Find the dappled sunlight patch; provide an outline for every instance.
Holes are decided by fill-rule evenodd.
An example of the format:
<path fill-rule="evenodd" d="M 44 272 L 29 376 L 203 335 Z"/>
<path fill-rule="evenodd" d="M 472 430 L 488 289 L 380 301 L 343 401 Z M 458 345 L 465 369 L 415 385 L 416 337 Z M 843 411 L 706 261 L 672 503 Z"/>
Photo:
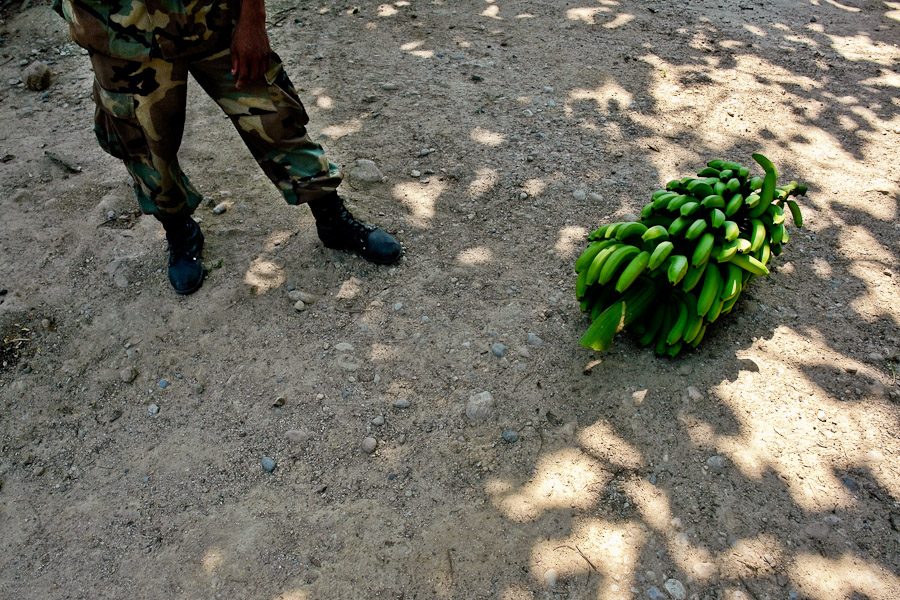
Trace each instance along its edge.
<path fill-rule="evenodd" d="M 840 3 L 835 0 L 825 0 L 825 2 L 848 12 L 860 12 L 861 8 L 849 6 L 845 4 Z"/>
<path fill-rule="evenodd" d="M 635 15 L 624 13 L 620 13 L 611 21 L 603 24 L 603 27 L 607 29 L 615 29 L 620 28 L 626 25 L 635 19 Z"/>
<path fill-rule="evenodd" d="M 204 554 L 201 560 L 201 565 L 204 572 L 208 574 L 214 573 L 222 564 L 224 560 L 224 556 L 222 550 L 219 548 L 209 548 Z"/>
<path fill-rule="evenodd" d="M 886 11 L 885 16 L 886 18 L 894 20 L 900 22 L 900 2 L 884 2 L 884 5 L 893 10 Z"/>
<path fill-rule="evenodd" d="M 435 215 L 435 199 L 441 195 L 447 184 L 436 180 L 432 180 L 427 183 L 417 182 L 409 182 L 396 185 L 393 190 L 393 196 L 402 203 L 410 211 L 409 222 L 416 227 L 427 227 Z"/>
<path fill-rule="evenodd" d="M 316 106 L 321 109 L 328 110 L 334 108 L 334 102 L 332 98 L 328 96 L 322 96 L 316 97 Z"/>
<path fill-rule="evenodd" d="M 244 282 L 251 287 L 252 292 L 257 295 L 261 295 L 281 286 L 285 284 L 285 275 L 282 268 L 272 261 L 262 258 L 256 258 L 245 273 Z"/>
<path fill-rule="evenodd" d="M 567 9 L 566 15 L 569 20 L 581 21 L 591 25 L 596 24 L 596 15 L 599 14 L 611 12 L 611 9 L 606 7 L 583 7 L 579 8 Z"/>
<path fill-rule="evenodd" d="M 458 254 L 456 259 L 458 263 L 468 266 L 482 265 L 490 263 L 493 259 L 493 251 L 489 248 L 482 246 L 467 249 L 462 251 Z"/>
<path fill-rule="evenodd" d="M 804 596 L 818 600 L 829 600 L 833 598 L 847 598 L 863 596 L 869 598 L 900 598 L 900 578 L 881 567 L 851 554 L 845 554 L 835 559 L 813 554 L 800 554 L 795 556 L 789 569 L 790 576 L 803 591 Z"/>
<path fill-rule="evenodd" d="M 302 590 L 297 590 L 285 591 L 274 597 L 273 600 L 308 600 L 309 596 L 307 592 Z"/>
<path fill-rule="evenodd" d="M 832 42 L 832 49 L 838 53 L 844 59 L 855 62 L 862 62 L 878 64 L 890 69 L 894 67 L 900 55 L 900 49 L 895 45 L 876 43 L 867 35 L 860 34 L 855 36 L 840 36 L 832 35 L 828 36 Z"/>
<path fill-rule="evenodd" d="M 522 187 L 523 191 L 532 197 L 538 196 L 546 190 L 547 186 L 546 180 L 539 178 L 532 178 L 525 182 Z"/>
<path fill-rule="evenodd" d="M 363 122 L 362 118 L 354 118 L 343 123 L 329 126 L 323 128 L 322 133 L 333 139 L 339 139 L 348 135 L 358 133 L 363 130 Z"/>
<path fill-rule="evenodd" d="M 781 545 L 773 535 L 762 533 L 753 538 L 743 538 L 738 540 L 722 553 L 716 562 L 721 576 L 729 579 L 750 578 L 757 577 L 761 572 L 765 572 L 783 560 L 783 551 Z"/>
<path fill-rule="evenodd" d="M 491 5 L 481 13 L 481 16 L 498 20 L 503 20 L 499 15 L 500 10 L 499 6 L 495 5 Z"/>
<path fill-rule="evenodd" d="M 567 226 L 560 231 L 558 239 L 554 247 L 554 249 L 560 257 L 573 257 L 578 249 L 576 245 L 580 246 L 584 239 L 587 231 L 584 227 L 578 226 Z"/>
<path fill-rule="evenodd" d="M 401 46 L 401 50 L 415 56 L 422 58 L 431 58 L 434 56 L 434 52 L 430 50 L 424 50 L 420 49 L 425 43 L 424 41 L 419 40 L 410 42 Z"/>
<path fill-rule="evenodd" d="M 388 4 L 380 4 L 377 9 L 377 17 L 388 17 L 395 16 L 399 11 L 395 7 Z"/>
<path fill-rule="evenodd" d="M 470 138 L 474 141 L 483 145 L 491 147 L 497 147 L 503 144 L 506 139 L 505 135 L 501 133 L 488 130 L 477 126 L 470 134 Z"/>
<path fill-rule="evenodd" d="M 563 508 L 573 508 L 588 510 L 594 506 L 601 493 L 603 486 L 610 478 L 593 458 L 576 448 L 567 448 L 562 450 L 544 455 L 540 459 L 536 467 L 536 473 L 531 480 L 517 490 L 492 495 L 492 502 L 504 515 L 512 521 L 521 523 L 534 520 L 547 510 Z"/>
<path fill-rule="evenodd" d="M 598 594 L 592 597 L 602 600 L 622 600 L 632 598 L 633 575 L 637 568 L 642 548 L 646 542 L 647 534 L 642 524 L 633 521 L 617 522 L 599 519 L 586 519 L 576 524 L 570 536 L 545 540 L 538 543 L 532 548 L 531 573 L 543 584 L 549 577 L 549 572 L 560 579 L 572 578 L 591 572 L 599 573 L 602 577 L 597 589 Z"/>
<path fill-rule="evenodd" d="M 499 173 L 496 169 L 488 167 L 481 167 L 477 170 L 475 179 L 468 185 L 468 194 L 471 199 L 477 199 L 485 195 L 498 185 L 500 179 Z"/>
<path fill-rule="evenodd" d="M 745 30 L 759 37 L 766 37 L 767 33 L 760 28 L 750 24 L 744 24 L 743 26 Z"/>
<path fill-rule="evenodd" d="M 639 450 L 618 435 L 611 425 L 603 421 L 599 421 L 583 429 L 578 434 L 578 442 L 581 448 L 595 457 L 618 467 L 630 469 L 639 469 L 643 467 L 646 461 Z"/>
<path fill-rule="evenodd" d="M 632 94 L 623 87 L 613 78 L 608 78 L 601 86 L 593 90 L 585 89 L 574 89 L 569 94 L 568 102 L 575 102 L 587 100 L 593 101 L 598 105 L 598 109 L 602 112 L 612 103 L 618 103 L 619 106 L 630 106 L 633 99 Z"/>

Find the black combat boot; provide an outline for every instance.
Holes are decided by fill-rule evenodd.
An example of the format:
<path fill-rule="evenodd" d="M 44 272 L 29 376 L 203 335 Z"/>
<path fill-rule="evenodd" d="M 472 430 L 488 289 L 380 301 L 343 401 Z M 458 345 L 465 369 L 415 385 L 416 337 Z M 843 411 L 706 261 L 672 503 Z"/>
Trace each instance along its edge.
<path fill-rule="evenodd" d="M 155 216 L 163 225 L 168 243 L 169 261 L 168 274 L 170 282 L 176 293 L 181 294 L 191 294 L 200 288 L 203 282 L 206 271 L 200 261 L 200 256 L 204 242 L 204 238 L 199 226 L 190 216 L 160 216 Z"/>
<path fill-rule="evenodd" d="M 398 260 L 403 252 L 401 244 L 393 237 L 381 229 L 359 222 L 345 207 L 342 199 L 336 195 L 308 203 L 315 218 L 318 236 L 327 248 L 354 251 L 364 259 L 377 264 L 391 264 Z"/>

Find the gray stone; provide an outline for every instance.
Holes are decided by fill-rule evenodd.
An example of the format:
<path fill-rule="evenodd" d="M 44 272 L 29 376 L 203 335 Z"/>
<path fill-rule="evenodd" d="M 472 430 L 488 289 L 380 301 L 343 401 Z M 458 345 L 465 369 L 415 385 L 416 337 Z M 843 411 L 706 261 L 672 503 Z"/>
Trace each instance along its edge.
<path fill-rule="evenodd" d="M 710 457 L 706 460 L 706 464 L 710 469 L 717 470 L 722 470 L 725 466 L 725 458 L 719 455 L 715 455 Z"/>
<path fill-rule="evenodd" d="M 366 159 L 360 159 L 347 169 L 347 178 L 351 183 L 359 185 L 369 185 L 381 183 L 384 177 L 374 162 Z"/>
<path fill-rule="evenodd" d="M 371 420 L 371 424 L 374 426 L 379 427 L 383 426 L 385 424 L 385 420 L 384 416 L 378 415 L 380 416 L 377 416 Z"/>
<path fill-rule="evenodd" d="M 411 404 L 408 399 L 398 399 L 400 400 L 395 400 L 392 404 L 393 407 L 399 409 L 405 409 L 409 408 Z"/>
<path fill-rule="evenodd" d="M 301 300 L 297 300 L 294 304 L 293 306 L 294 310 L 298 312 L 302 312 L 306 310 L 307 306 L 305 302 Z"/>
<path fill-rule="evenodd" d="M 318 299 L 315 295 L 299 290 L 293 289 L 288 292 L 288 297 L 292 302 L 296 302 L 301 301 L 308 305 L 312 304 Z"/>
<path fill-rule="evenodd" d="M 686 596 L 686 591 L 684 585 L 679 580 L 672 578 L 665 581 L 664 586 L 667 592 L 676 600 L 683 600 Z"/>
<path fill-rule="evenodd" d="M 302 430 L 293 429 L 285 432 L 285 436 L 287 440 L 293 443 L 300 444 L 306 443 L 311 437 L 311 435 L 308 431 Z"/>
<path fill-rule="evenodd" d="M 667 600 L 666 595 L 660 590 L 654 586 L 647 589 L 647 597 L 651 600 Z"/>
<path fill-rule="evenodd" d="M 376 450 L 377 446 L 377 440 L 372 437 L 365 437 L 361 443 L 361 449 L 367 454 L 372 454 Z"/>
<path fill-rule="evenodd" d="M 159 413 L 159 406 L 154 403 L 155 404 L 150 404 L 148 407 L 148 413 L 151 415 L 155 415 Z"/>
<path fill-rule="evenodd" d="M 334 345 L 335 350 L 339 352 L 351 352 L 355 349 L 353 345 L 347 342 L 341 342 Z"/>
<path fill-rule="evenodd" d="M 223 214 L 228 210 L 228 206 L 226 202 L 222 202 L 218 204 L 213 208 L 213 213 L 219 215 Z"/>
<path fill-rule="evenodd" d="M 581 202 L 585 201 L 587 197 L 586 191 L 581 189 L 577 189 L 573 191 L 573 197 L 576 201 Z"/>
<path fill-rule="evenodd" d="M 49 88 L 51 77 L 51 72 L 48 66 L 44 63 L 40 61 L 35 61 L 25 68 L 22 74 L 22 80 L 27 88 L 34 91 L 40 91 Z"/>
<path fill-rule="evenodd" d="M 138 373 L 136 368 L 132 366 L 122 368 L 119 373 L 120 380 L 126 383 L 130 383 L 134 381 Z"/>
<path fill-rule="evenodd" d="M 502 434 L 503 439 L 508 443 L 513 444 L 511 443 L 516 443 L 519 439 L 519 432 L 512 430 L 505 430 Z"/>
<path fill-rule="evenodd" d="M 528 334 L 527 343 L 534 346 L 543 346 L 544 342 L 540 337 L 530 331 Z"/>
<path fill-rule="evenodd" d="M 499 342 L 497 342 L 491 345 L 491 351 L 494 356 L 499 358 L 503 357 L 507 349 L 505 345 Z"/>
<path fill-rule="evenodd" d="M 273 458 L 269 457 L 264 457 L 261 461 L 261 465 L 264 471 L 271 473 L 276 467 L 276 462 Z"/>
<path fill-rule="evenodd" d="M 466 415 L 471 421 L 481 421 L 487 419 L 492 413 L 494 405 L 494 401 L 491 393 L 487 391 L 483 391 L 470 397 L 467 402 Z"/>

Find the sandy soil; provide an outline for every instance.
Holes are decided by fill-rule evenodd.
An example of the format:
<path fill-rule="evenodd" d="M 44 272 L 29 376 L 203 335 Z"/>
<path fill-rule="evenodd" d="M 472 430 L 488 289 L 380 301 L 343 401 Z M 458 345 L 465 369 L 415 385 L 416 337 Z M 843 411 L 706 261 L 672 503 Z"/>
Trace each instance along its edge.
<path fill-rule="evenodd" d="M 0 37 L 0 597 L 13 599 L 251 598 L 260 600 L 490 598 L 900 599 L 900 396 L 895 377 L 900 346 L 898 295 L 899 3 L 864 0 L 509 2 L 501 0 L 415 0 L 383 3 L 270 1 L 271 36 L 312 115 L 311 129 L 340 165 L 373 160 L 385 178 L 379 184 L 349 180 L 344 190 L 356 214 L 396 234 L 407 254 L 395 267 L 377 267 L 319 245 L 308 209 L 285 206 L 216 107 L 194 87 L 182 155 L 185 169 L 209 200 L 199 210 L 211 275 L 198 294 L 179 298 L 168 288 L 163 234 L 155 220 L 138 215 L 125 171 L 93 139 L 90 65 L 46 4 L 5 6 Z M 573 297 L 573 262 L 593 226 L 638 211 L 653 190 L 719 156 L 748 164 L 757 150 L 772 158 L 787 179 L 809 181 L 805 229 L 795 232 L 770 279 L 755 282 L 737 310 L 711 329 L 699 351 L 664 361 L 623 335 L 612 351 L 599 357 L 576 344 L 587 323 Z M 28 90 L 18 81 L 32 60 L 45 60 L 54 73 L 48 93 Z M 482 421 L 466 417 L 470 397 L 489 391 L 494 404 Z M 305 311 L 293 309 L 298 291 L 317 298 Z M 378 441 L 374 454 L 361 449 L 366 436 Z"/>

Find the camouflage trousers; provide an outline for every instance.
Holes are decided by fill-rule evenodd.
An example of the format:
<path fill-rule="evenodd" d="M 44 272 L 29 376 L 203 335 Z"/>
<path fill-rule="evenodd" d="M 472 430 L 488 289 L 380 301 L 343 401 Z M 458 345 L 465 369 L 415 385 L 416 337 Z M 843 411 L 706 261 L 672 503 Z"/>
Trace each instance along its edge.
<path fill-rule="evenodd" d="M 142 211 L 151 214 L 179 215 L 192 213 L 203 199 L 180 168 L 177 153 L 183 137 L 187 95 L 187 75 L 191 75 L 228 116 L 264 172 L 275 183 L 289 204 L 298 204 L 333 195 L 342 178 L 340 169 L 328 161 L 321 146 L 309 137 L 305 128 L 308 116 L 282 66 L 280 59 L 273 53 L 270 59 L 270 68 L 264 79 L 236 88 L 236 77 L 231 74 L 231 55 L 228 49 L 203 59 L 184 61 L 155 58 L 145 61 L 133 61 L 93 54 L 95 113 L 95 133 L 102 148 L 111 155 L 123 160 L 134 181 L 134 188 Z"/>

